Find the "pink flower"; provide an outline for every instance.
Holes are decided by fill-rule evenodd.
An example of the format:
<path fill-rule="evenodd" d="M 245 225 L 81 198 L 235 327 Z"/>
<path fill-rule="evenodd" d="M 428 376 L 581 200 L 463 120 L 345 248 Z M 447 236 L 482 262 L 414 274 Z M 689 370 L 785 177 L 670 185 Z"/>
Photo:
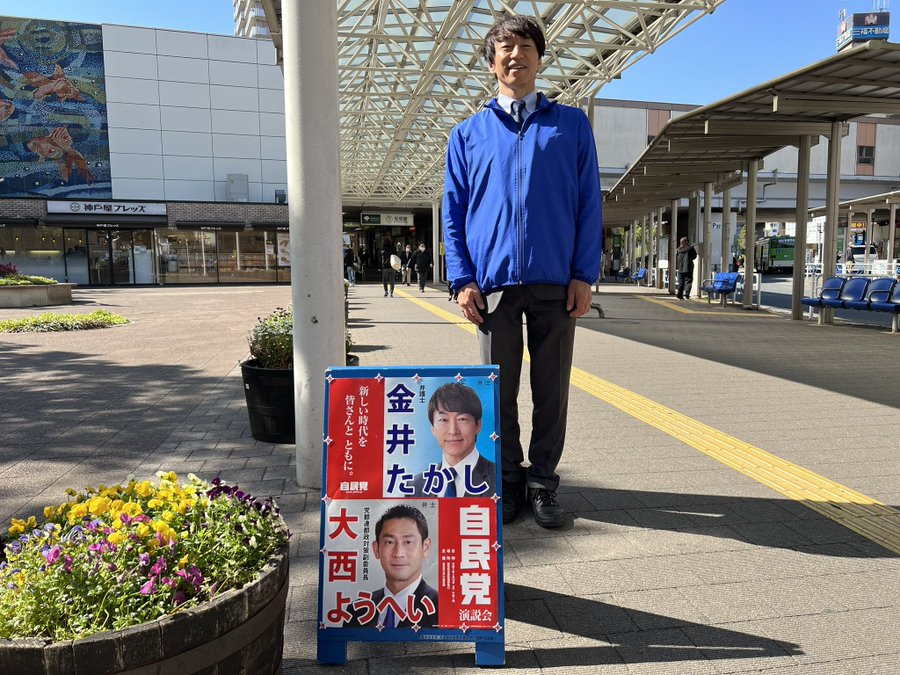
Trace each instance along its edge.
<path fill-rule="evenodd" d="M 177 591 L 173 598 L 173 603 L 176 608 L 187 601 L 187 596 L 181 591 Z"/>
<path fill-rule="evenodd" d="M 149 595 L 153 593 L 155 589 L 155 578 L 151 578 L 141 587 L 140 592 L 143 595 Z"/>
<path fill-rule="evenodd" d="M 59 546 L 55 546 L 42 552 L 42 554 L 45 558 L 48 564 L 52 565 L 58 560 L 61 554 L 61 550 Z"/>

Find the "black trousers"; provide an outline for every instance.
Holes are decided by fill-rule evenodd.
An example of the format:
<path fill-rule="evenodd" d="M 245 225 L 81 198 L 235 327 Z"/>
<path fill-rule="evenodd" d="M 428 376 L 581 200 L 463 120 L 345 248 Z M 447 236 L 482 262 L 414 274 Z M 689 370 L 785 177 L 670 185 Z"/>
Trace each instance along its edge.
<path fill-rule="evenodd" d="M 676 295 L 679 297 L 690 297 L 692 286 L 693 276 L 693 272 L 677 272 L 677 276 Z"/>
<path fill-rule="evenodd" d="M 569 385 L 576 321 L 566 310 L 566 288 L 552 285 L 511 286 L 486 297 L 487 307 L 478 334 L 482 363 L 500 365 L 500 437 L 502 474 L 505 481 L 515 483 L 525 479 L 530 486 L 557 490 L 560 478 L 556 473 L 565 442 Z M 533 405 L 532 434 L 528 450 L 529 466 L 527 470 L 521 465 L 524 460 L 518 416 L 518 397 L 524 345 L 523 318 L 531 362 L 530 379 Z"/>
<path fill-rule="evenodd" d="M 382 281 L 385 293 L 389 292 L 392 296 L 395 286 L 396 271 L 392 268 L 382 269 Z"/>

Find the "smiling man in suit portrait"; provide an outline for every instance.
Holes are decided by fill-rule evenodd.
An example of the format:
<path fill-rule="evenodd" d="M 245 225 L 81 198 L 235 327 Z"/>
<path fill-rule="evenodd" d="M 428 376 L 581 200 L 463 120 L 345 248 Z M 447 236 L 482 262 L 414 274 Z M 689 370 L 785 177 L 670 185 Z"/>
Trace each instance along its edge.
<path fill-rule="evenodd" d="M 491 497 L 496 491 L 496 464 L 480 454 L 476 447 L 477 437 L 482 428 L 482 404 L 477 394 L 472 388 L 460 383 L 447 383 L 436 389 L 428 402 L 428 415 L 432 432 L 442 450 L 442 464 L 431 464 L 428 470 L 413 479 L 413 497 Z"/>
<path fill-rule="evenodd" d="M 438 622 L 438 591 L 427 583 L 423 576 L 423 567 L 431 549 L 427 519 L 420 510 L 406 504 L 398 504 L 388 509 L 376 523 L 372 549 L 374 556 L 380 563 L 385 575 L 385 585 L 372 593 L 359 594 L 365 599 L 354 604 L 351 619 L 346 623 L 346 627 L 387 628 L 427 628 L 436 626 Z"/>

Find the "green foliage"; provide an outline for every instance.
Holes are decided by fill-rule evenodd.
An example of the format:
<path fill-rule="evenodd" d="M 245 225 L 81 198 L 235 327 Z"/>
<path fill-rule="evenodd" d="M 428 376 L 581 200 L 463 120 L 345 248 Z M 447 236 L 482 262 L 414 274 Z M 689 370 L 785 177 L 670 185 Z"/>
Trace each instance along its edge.
<path fill-rule="evenodd" d="M 258 367 L 278 369 L 289 369 L 293 367 L 293 322 L 292 307 L 285 308 L 277 308 L 268 316 L 258 318 L 257 323 L 250 331 L 249 343 L 251 359 L 255 359 Z"/>
<path fill-rule="evenodd" d="M 59 283 L 56 280 L 40 276 L 14 274 L 0 277 L 0 286 L 13 286 L 36 285 L 50 285 Z"/>
<path fill-rule="evenodd" d="M 189 473 L 187 482 L 181 483 L 174 472 L 158 472 L 159 483 L 130 481 L 124 486 L 89 488 L 80 494 L 70 488 L 68 502 L 44 508 L 45 522 L 39 526 L 36 518 L 13 520 L 9 532 L 10 539 L 0 553 L 0 638 L 46 637 L 57 641 L 83 637 L 107 630 L 119 630 L 197 605 L 229 589 L 237 588 L 255 579 L 271 557 L 284 547 L 290 535 L 272 498 L 261 501 L 215 478 L 210 484 Z"/>
<path fill-rule="evenodd" d="M 47 332 L 70 331 L 101 328 L 129 323 L 128 319 L 119 315 L 111 313 L 105 310 L 98 310 L 85 314 L 64 314 L 49 312 L 32 317 L 0 321 L 0 333 Z"/>

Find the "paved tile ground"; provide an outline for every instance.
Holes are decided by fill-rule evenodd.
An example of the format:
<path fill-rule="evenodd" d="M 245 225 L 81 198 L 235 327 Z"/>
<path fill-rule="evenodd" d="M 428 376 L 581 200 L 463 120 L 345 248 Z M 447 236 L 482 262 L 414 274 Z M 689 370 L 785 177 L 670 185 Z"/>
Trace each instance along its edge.
<path fill-rule="evenodd" d="M 519 673 L 724 673 L 775 672 L 783 675 L 900 673 L 900 557 L 579 389 L 572 388 L 568 446 L 560 470 L 569 521 L 558 531 L 543 530 L 526 517 L 505 528 L 508 671 Z M 134 323 L 100 332 L 0 335 L 0 522 L 38 512 L 44 504 L 63 500 L 65 486 L 120 482 L 130 473 L 148 477 L 161 467 L 227 478 L 258 494 L 277 497 L 294 532 L 284 673 L 475 673 L 471 645 L 351 645 L 346 667 L 322 669 L 314 663 L 319 491 L 297 487 L 292 446 L 258 443 L 250 437 L 237 362 L 246 356 L 246 334 L 256 317 L 289 302 L 289 288 L 238 287 L 75 290 L 73 312 L 105 308 L 127 315 Z M 648 302 L 654 291 L 610 283 L 598 294 L 608 317 L 579 320 L 575 366 L 888 504 L 900 506 L 900 439 L 898 433 L 900 337 L 880 330 L 843 326 L 825 327 L 693 302 Z M 398 298 L 383 298 L 379 285 L 351 289 L 350 325 L 363 365 L 441 365 L 476 361 L 474 337 L 400 296 L 404 290 L 443 309 L 456 309 L 441 290 L 398 287 Z M 1 320 L 40 310 L 0 310 Z M 524 396 L 523 436 L 528 438 L 528 396 Z"/>

